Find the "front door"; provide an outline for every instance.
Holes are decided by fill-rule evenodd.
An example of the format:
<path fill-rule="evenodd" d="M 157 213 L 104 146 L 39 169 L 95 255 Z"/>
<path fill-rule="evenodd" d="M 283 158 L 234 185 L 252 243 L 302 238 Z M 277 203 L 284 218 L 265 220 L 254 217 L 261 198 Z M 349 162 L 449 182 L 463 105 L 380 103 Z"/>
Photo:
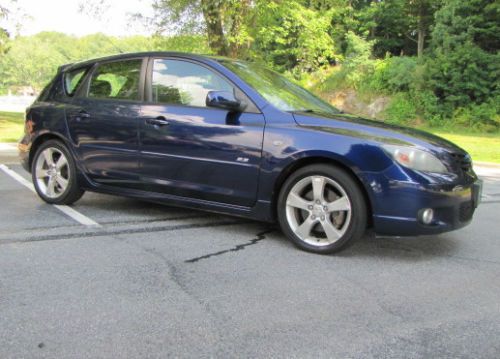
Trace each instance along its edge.
<path fill-rule="evenodd" d="M 257 191 L 264 129 L 264 117 L 255 107 L 250 111 L 235 114 L 227 110 L 207 107 L 205 103 L 207 93 L 212 90 L 227 91 L 236 91 L 239 97 L 243 96 L 226 78 L 204 65 L 186 60 L 170 59 L 156 59 L 150 62 L 150 101 L 143 106 L 140 128 L 141 178 L 147 189 L 174 195 L 249 207 L 255 203 Z"/>
<path fill-rule="evenodd" d="M 76 96 L 67 112 L 70 135 L 74 143 L 77 154 L 82 161 L 89 176 L 96 182 L 108 184 L 118 184 L 122 186 L 132 186 L 137 185 L 139 160 L 138 143 L 138 131 L 143 87 L 140 86 L 143 59 L 132 59 L 98 64 L 91 74 L 88 85 L 84 91 Z"/>

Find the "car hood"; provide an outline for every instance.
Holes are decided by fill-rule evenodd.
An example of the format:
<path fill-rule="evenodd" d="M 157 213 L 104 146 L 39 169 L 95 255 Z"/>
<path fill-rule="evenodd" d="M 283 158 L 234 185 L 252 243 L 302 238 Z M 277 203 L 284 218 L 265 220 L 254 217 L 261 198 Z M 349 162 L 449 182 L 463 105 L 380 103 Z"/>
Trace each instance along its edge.
<path fill-rule="evenodd" d="M 401 145 L 406 146 L 413 146 L 430 149 L 435 151 L 446 150 L 452 153 L 456 153 L 467 154 L 464 150 L 451 142 L 440 137 L 423 131 L 411 128 L 389 124 L 378 121 L 366 119 L 352 115 L 346 114 L 334 114 L 295 112 L 294 115 L 295 120 L 300 126 L 313 128 L 316 130 L 365 139 L 385 144 Z"/>

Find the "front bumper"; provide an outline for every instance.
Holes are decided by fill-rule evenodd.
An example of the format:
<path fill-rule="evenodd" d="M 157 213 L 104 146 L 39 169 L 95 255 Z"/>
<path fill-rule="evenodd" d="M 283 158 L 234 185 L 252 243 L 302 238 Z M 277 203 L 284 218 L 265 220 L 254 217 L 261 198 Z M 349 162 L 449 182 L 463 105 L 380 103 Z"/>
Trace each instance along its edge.
<path fill-rule="evenodd" d="M 447 184 L 435 184 L 428 186 L 410 181 L 392 181 L 386 179 L 385 186 L 379 186 L 378 191 L 373 191 L 373 223 L 375 232 L 382 235 L 403 236 L 428 235 L 446 232 L 462 228 L 471 222 L 474 212 L 480 201 L 482 190 L 482 181 L 474 177 L 461 184 L 455 184 L 451 186 Z M 426 207 L 434 210 L 434 217 L 431 223 L 425 225 L 419 215 Z M 372 184 L 377 182 L 372 179 Z"/>

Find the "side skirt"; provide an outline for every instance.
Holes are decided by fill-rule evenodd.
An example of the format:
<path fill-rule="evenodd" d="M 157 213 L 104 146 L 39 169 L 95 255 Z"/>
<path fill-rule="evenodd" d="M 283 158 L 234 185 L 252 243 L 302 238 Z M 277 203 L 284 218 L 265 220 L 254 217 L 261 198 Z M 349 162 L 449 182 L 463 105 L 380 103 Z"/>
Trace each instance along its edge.
<path fill-rule="evenodd" d="M 82 188 L 88 191 L 108 194 L 138 199 L 150 202 L 173 206 L 196 209 L 239 217 L 266 222 L 275 222 L 271 208 L 271 202 L 258 200 L 253 207 L 247 207 L 184 197 L 161 193 L 144 191 L 135 189 L 123 188 L 93 183 L 84 175 L 85 180 L 80 182 Z"/>

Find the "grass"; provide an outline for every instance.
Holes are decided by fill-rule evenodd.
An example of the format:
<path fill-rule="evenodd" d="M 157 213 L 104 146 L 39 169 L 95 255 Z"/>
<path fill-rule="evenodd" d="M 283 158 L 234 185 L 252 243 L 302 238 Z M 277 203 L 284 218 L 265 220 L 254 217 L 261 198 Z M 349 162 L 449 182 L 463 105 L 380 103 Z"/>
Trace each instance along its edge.
<path fill-rule="evenodd" d="M 437 130 L 429 131 L 456 144 L 468 152 L 474 161 L 496 163 L 500 163 L 500 134 L 479 134 L 453 133 Z"/>
<path fill-rule="evenodd" d="M 24 131 L 24 113 L 6 112 L 0 112 L 0 142 L 17 142 L 21 137 Z"/>
<path fill-rule="evenodd" d="M 500 163 L 500 134 L 483 134 L 465 133 L 461 132 L 457 133 L 451 133 L 444 130 L 434 129 L 426 130 L 451 141 L 466 150 L 472 157 L 474 161 Z M 0 112 L 0 142 L 17 142 L 20 138 L 24 130 L 24 113 Z"/>

